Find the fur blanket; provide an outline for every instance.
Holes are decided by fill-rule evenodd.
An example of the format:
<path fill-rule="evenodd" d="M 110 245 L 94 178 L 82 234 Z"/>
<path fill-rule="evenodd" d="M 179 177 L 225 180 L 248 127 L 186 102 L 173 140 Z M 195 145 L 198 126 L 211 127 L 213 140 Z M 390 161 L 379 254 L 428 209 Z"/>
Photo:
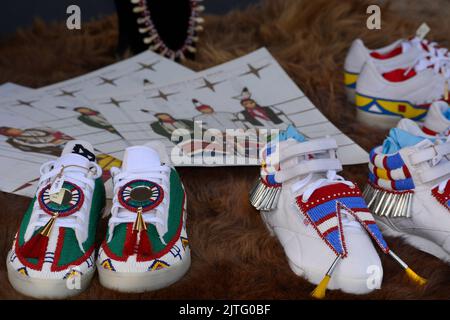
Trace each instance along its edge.
<path fill-rule="evenodd" d="M 230 60 L 265 45 L 303 91 L 323 113 L 347 134 L 367 150 L 381 142 L 386 132 L 365 126 L 355 121 L 355 108 L 345 101 L 342 67 L 346 53 L 353 39 L 360 36 L 372 47 L 385 45 L 398 38 L 411 36 L 424 19 L 432 28 L 431 37 L 448 48 L 450 22 L 445 13 L 436 3 L 444 4 L 446 0 L 429 3 L 422 0 L 382 2 L 382 30 L 372 31 L 365 28 L 369 1 L 347 0 L 332 1 L 324 0 L 270 0 L 242 11 L 231 12 L 224 16 L 207 16 L 206 30 L 202 36 L 196 61 L 186 64 L 197 71 Z M 193 254 L 191 269 L 181 281 L 163 290 L 142 294 L 122 294 L 102 288 L 96 277 L 90 288 L 77 299 L 133 298 L 149 299 L 307 299 L 314 286 L 291 272 L 281 246 L 266 230 L 257 212 L 249 204 L 247 194 L 258 173 L 258 168 L 182 168 L 180 172 L 188 193 L 188 231 Z M 37 20 L 32 28 L 17 31 L 15 35 L 0 42 L 0 82 L 11 81 L 33 87 L 38 87 L 80 75 L 115 62 L 114 52 L 117 39 L 116 17 L 112 16 L 82 24 L 82 31 L 68 31 L 63 23 L 47 24 Z M 435 258 L 406 245 L 399 239 L 387 239 L 392 248 L 430 282 L 421 290 L 406 281 L 404 273 L 392 259 L 383 255 L 384 276 L 382 289 L 365 296 L 353 296 L 337 291 L 328 291 L 328 299 L 449 299 L 450 268 Z M 0 298 L 24 298 L 7 283 L 5 257 L 22 216 L 30 199 L 0 192 Z M 343 174 L 363 187 L 367 176 L 367 165 L 359 165 L 346 168 Z M 104 220 L 98 234 L 99 240 L 104 237 L 105 225 Z"/>

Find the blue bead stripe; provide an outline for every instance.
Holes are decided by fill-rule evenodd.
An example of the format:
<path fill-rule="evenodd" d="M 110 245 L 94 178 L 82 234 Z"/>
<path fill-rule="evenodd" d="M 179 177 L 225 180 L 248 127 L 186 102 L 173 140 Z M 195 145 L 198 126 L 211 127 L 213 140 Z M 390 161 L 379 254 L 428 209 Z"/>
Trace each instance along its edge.
<path fill-rule="evenodd" d="M 339 230 L 338 229 L 331 232 L 325 237 L 326 239 L 329 243 L 335 250 L 337 252 L 342 255 L 343 253 L 344 255 L 344 250 L 343 245 L 341 239 Z"/>
<path fill-rule="evenodd" d="M 378 240 L 379 244 L 385 249 L 383 250 L 388 250 L 388 248 L 387 244 L 384 239 L 380 230 L 376 224 L 374 223 L 367 225 L 373 236 L 374 237 Z"/>

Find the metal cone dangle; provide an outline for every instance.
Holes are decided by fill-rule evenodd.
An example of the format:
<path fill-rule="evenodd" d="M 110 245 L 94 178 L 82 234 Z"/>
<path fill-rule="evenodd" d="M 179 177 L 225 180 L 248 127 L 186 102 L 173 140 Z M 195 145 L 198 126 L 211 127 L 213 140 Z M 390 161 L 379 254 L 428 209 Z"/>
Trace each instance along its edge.
<path fill-rule="evenodd" d="M 147 230 L 147 227 L 143 218 L 142 213 L 142 207 L 139 207 L 137 211 L 137 216 L 133 226 L 133 230 L 138 232 Z"/>

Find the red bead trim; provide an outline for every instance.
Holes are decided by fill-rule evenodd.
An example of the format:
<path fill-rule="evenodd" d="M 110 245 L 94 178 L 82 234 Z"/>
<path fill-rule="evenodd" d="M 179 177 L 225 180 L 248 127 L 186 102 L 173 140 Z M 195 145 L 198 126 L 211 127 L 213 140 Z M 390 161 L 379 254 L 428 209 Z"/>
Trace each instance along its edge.
<path fill-rule="evenodd" d="M 433 188 L 431 191 L 432 196 L 434 196 L 438 202 L 442 205 L 448 210 L 450 211 L 450 209 L 448 205 L 447 206 L 447 201 L 450 200 L 450 187 L 448 182 L 443 193 L 439 193 L 438 188 L 438 187 Z"/>
<path fill-rule="evenodd" d="M 66 217 L 78 211 L 82 206 L 84 202 L 84 194 L 80 187 L 71 182 L 69 183 L 74 186 L 78 191 L 80 195 L 80 197 L 77 204 L 71 209 L 67 211 L 59 213 L 57 217 Z M 40 207 L 43 211 L 51 216 L 54 216 L 55 212 L 48 209 L 46 205 L 44 204 L 42 199 L 43 197 L 43 193 L 48 189 L 50 189 L 51 185 L 52 184 L 48 184 L 47 186 L 41 189 L 37 198 L 38 198 L 38 202 Z"/>
<path fill-rule="evenodd" d="M 424 126 L 422 127 L 422 131 L 426 134 L 434 136 L 438 134 L 438 132 L 432 130 Z"/>
<path fill-rule="evenodd" d="M 62 271 L 70 267 L 80 265 L 88 259 L 92 254 L 95 249 L 95 244 L 92 245 L 81 257 L 74 261 L 70 263 L 64 265 L 58 266 L 58 262 L 60 258 L 64 242 L 65 236 L 65 232 L 66 228 L 60 227 L 58 237 L 57 246 L 55 250 L 55 254 L 53 263 L 51 267 L 51 271 L 54 272 Z"/>
<path fill-rule="evenodd" d="M 373 183 L 369 180 L 368 180 L 367 184 L 371 186 L 372 188 L 377 189 L 381 191 L 390 193 L 395 194 L 413 193 L 414 193 L 414 190 L 405 190 L 401 191 L 393 190 L 388 190 L 380 186 Z"/>
<path fill-rule="evenodd" d="M 175 235 L 167 244 L 165 249 L 149 257 L 148 256 L 142 257 L 137 256 L 136 261 L 141 262 L 154 260 L 159 258 L 168 253 L 173 246 L 178 240 L 180 236 L 183 225 L 183 217 L 185 213 L 185 203 L 186 195 L 184 192 L 182 207 L 183 212 L 180 216 L 180 223 Z M 109 248 L 105 238 L 101 246 L 107 256 L 114 260 L 123 262 L 127 260 L 129 256 L 123 255 L 124 256 L 119 256 L 112 252 Z M 127 226 L 127 237 L 130 230 Z"/>
<path fill-rule="evenodd" d="M 371 230 L 369 229 L 368 225 L 371 224 L 376 224 L 375 220 L 371 221 L 364 221 L 358 216 L 356 212 L 347 208 L 345 209 L 364 227 L 371 237 L 373 239 L 376 241 L 381 250 L 387 254 L 388 252 L 389 254 L 389 249 L 386 245 L 386 250 L 384 247 L 377 237 L 373 236 L 373 234 Z M 366 212 L 371 213 L 366 207 L 363 211 L 363 209 L 358 209 L 358 211 L 362 211 Z"/>
<path fill-rule="evenodd" d="M 344 197 L 361 197 L 361 192 L 357 186 L 353 188 L 341 183 L 337 183 L 328 186 L 322 187 L 316 190 L 307 202 L 303 202 L 303 195 L 298 197 L 298 202 L 300 202 L 304 210 L 309 210 L 328 201 Z"/>
<path fill-rule="evenodd" d="M 127 187 L 131 184 L 138 181 L 142 181 L 141 179 L 137 179 L 129 182 L 123 186 L 121 188 L 118 192 L 118 199 L 120 204 L 126 209 L 132 212 L 137 212 L 138 208 L 133 207 L 129 205 L 125 202 L 123 200 L 122 194 L 126 187 Z M 164 198 L 164 191 L 162 187 L 156 183 L 151 181 L 147 181 L 156 185 L 160 193 L 160 195 L 158 199 L 152 204 L 148 206 L 144 207 L 142 207 L 142 212 L 146 212 L 151 210 L 155 208 L 161 203 Z"/>

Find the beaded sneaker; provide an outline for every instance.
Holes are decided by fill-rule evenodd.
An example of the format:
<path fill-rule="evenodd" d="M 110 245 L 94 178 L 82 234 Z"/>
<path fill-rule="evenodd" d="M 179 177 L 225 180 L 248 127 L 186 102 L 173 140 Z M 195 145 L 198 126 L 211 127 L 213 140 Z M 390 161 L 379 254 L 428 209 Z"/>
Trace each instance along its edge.
<path fill-rule="evenodd" d="M 355 39 L 352 44 L 347 54 L 344 66 L 344 82 L 348 101 L 355 104 L 355 93 L 357 81 L 365 63 L 369 60 L 372 60 L 381 71 L 386 72 L 401 68 L 407 68 L 416 62 L 418 56 L 420 56 L 422 49 L 421 44 L 423 40 L 417 37 L 409 40 L 400 39 L 385 47 L 371 50 L 367 48 L 361 39 Z"/>
<path fill-rule="evenodd" d="M 99 271 L 100 283 L 107 288 L 125 292 L 140 292 L 154 290 L 165 287 L 179 280 L 187 271 L 190 265 L 190 252 L 186 230 L 186 197 L 182 183 L 176 171 L 172 166 L 164 146 L 158 142 L 152 142 L 147 145 L 130 147 L 126 149 L 122 166 L 111 170 L 114 186 L 114 198 L 106 238 L 100 248 L 97 263 Z"/>
<path fill-rule="evenodd" d="M 64 298 L 78 294 L 88 286 L 95 270 L 95 236 L 98 220 L 105 205 L 105 192 L 103 184 L 100 178 L 103 170 L 96 164 L 92 146 L 88 142 L 78 141 L 72 141 L 67 143 L 61 155 L 58 159 L 43 164 L 40 170 L 41 174 L 36 194 L 24 216 L 14 240 L 12 248 L 7 257 L 8 278 L 13 287 L 23 294 L 37 298 Z"/>
<path fill-rule="evenodd" d="M 250 194 L 250 202 L 258 209 L 271 234 L 276 235 L 282 244 L 290 266 L 294 273 L 305 278 L 314 284 L 318 284 L 312 295 L 317 298 L 324 298 L 327 285 L 331 289 L 340 289 L 348 293 L 365 294 L 381 286 L 383 271 L 379 257 L 372 241 L 385 253 L 390 255 L 401 264 L 404 269 L 418 281 L 425 281 L 417 275 L 389 249 L 370 212 L 367 208 L 357 185 L 336 174 L 342 170 L 341 162 L 336 158 L 337 145 L 335 139 L 327 138 L 308 141 L 291 126 L 274 141 L 268 144 L 262 153 L 263 165 L 260 179 Z"/>
<path fill-rule="evenodd" d="M 414 64 L 407 68 L 401 67 L 388 71 L 382 69 L 372 60 L 367 61 L 358 77 L 355 100 L 358 119 L 366 124 L 383 128 L 392 128 L 402 118 L 409 118 L 416 121 L 424 119 L 432 102 L 441 100 L 449 101 L 450 57 L 447 49 L 441 48 L 435 43 L 422 43 L 423 51 Z"/>
<path fill-rule="evenodd" d="M 439 134 L 448 135 L 450 127 L 450 108 L 447 102 L 443 101 L 437 101 L 432 103 L 428 112 L 424 120 L 422 128 L 423 132 L 429 135 L 433 135 L 434 136 Z"/>
<path fill-rule="evenodd" d="M 375 148 L 370 152 L 369 175 L 369 182 L 364 193 L 365 198 L 369 207 L 375 215 L 377 222 L 385 235 L 400 237 L 413 246 L 450 263 L 450 185 L 448 181 L 450 174 L 450 143 L 444 135 L 433 136 L 423 133 L 414 122 L 403 119 L 396 128 L 392 129 L 382 145 Z"/>

